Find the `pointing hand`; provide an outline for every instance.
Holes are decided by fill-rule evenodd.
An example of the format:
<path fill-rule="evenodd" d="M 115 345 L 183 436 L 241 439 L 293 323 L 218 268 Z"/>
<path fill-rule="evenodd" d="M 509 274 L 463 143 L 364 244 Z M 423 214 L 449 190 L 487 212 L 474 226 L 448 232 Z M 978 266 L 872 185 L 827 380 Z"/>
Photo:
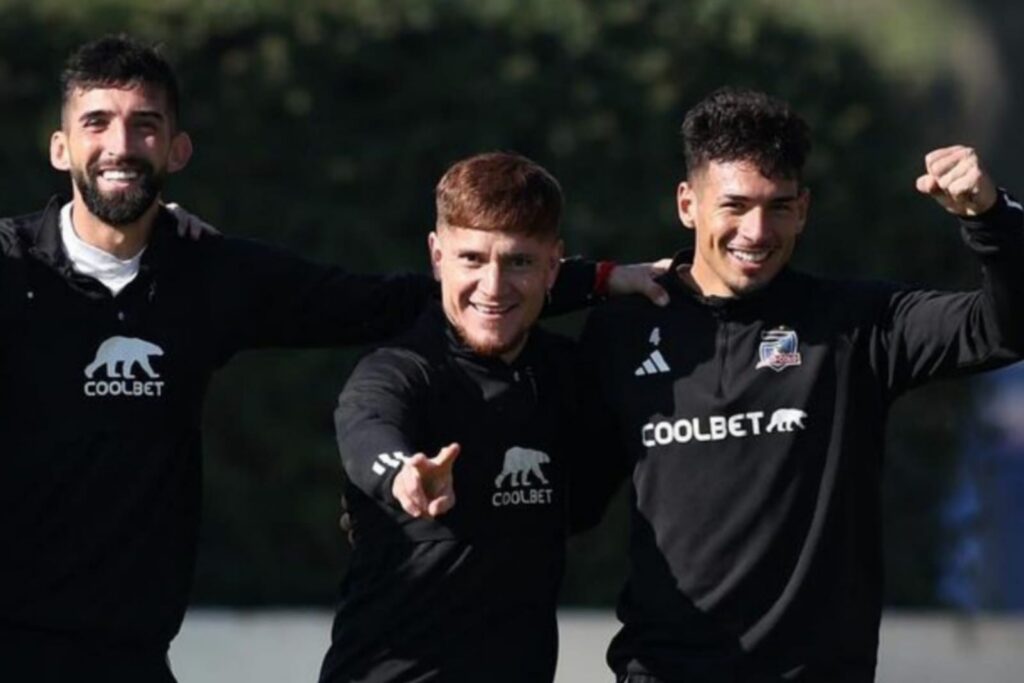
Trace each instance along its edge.
<path fill-rule="evenodd" d="M 453 481 L 453 465 L 460 452 L 460 447 L 456 442 L 442 448 L 435 458 L 427 458 L 423 453 L 417 453 L 407 460 L 392 483 L 392 493 L 407 514 L 413 517 L 427 516 L 432 519 L 450 510 L 455 505 L 455 497 Z"/>

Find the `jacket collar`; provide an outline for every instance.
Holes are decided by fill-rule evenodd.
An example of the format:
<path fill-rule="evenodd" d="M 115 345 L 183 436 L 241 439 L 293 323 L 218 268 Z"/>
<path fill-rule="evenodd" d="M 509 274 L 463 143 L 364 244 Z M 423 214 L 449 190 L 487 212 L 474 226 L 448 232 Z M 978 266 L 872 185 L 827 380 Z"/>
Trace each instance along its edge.
<path fill-rule="evenodd" d="M 481 370 L 493 375 L 503 376 L 512 374 L 517 370 L 531 364 L 534 354 L 534 341 L 539 331 L 536 327 L 530 331 L 525 344 L 519 354 L 511 362 L 507 362 L 499 357 L 482 356 L 467 345 L 456 329 L 447 318 L 440 302 L 432 303 L 430 307 L 431 313 L 440 320 L 434 324 L 443 324 L 446 348 L 450 354 L 464 363 L 472 365 Z"/>
<path fill-rule="evenodd" d="M 60 212 L 68 200 L 59 196 L 52 196 L 38 219 L 22 226 L 23 236 L 29 253 L 35 258 L 67 277 L 73 274 L 72 266 L 64 250 L 60 229 Z M 147 248 L 141 259 L 140 269 L 146 271 L 151 270 L 173 246 L 175 235 L 176 218 L 162 206 L 157 212 Z"/>
<path fill-rule="evenodd" d="M 694 257 L 694 249 L 685 249 L 676 253 L 667 272 L 656 279 L 668 292 L 672 301 L 690 301 L 708 308 L 727 311 L 734 310 L 742 310 L 755 306 L 760 306 L 787 291 L 794 278 L 794 273 L 787 264 L 769 283 L 751 293 L 735 297 L 706 296 L 688 286 L 677 274 L 678 268 L 692 264 Z"/>
<path fill-rule="evenodd" d="M 539 336 L 543 336 L 543 330 L 536 328 L 532 330 L 522 351 L 510 364 L 499 358 L 481 356 L 467 346 L 445 315 L 440 301 L 430 300 L 409 338 L 419 340 L 429 340 L 429 344 L 439 355 L 439 360 L 448 366 L 459 369 L 455 374 L 468 389 L 478 393 L 486 401 L 502 394 L 519 380 L 528 381 L 532 391 L 536 392 L 533 376 L 535 366 L 541 358 L 543 344 L 538 343 Z"/>
<path fill-rule="evenodd" d="M 41 214 L 39 220 L 23 224 L 22 228 L 24 240 L 27 244 L 27 250 L 32 256 L 62 273 L 70 272 L 71 265 L 63 249 L 60 231 L 60 211 L 66 201 L 58 196 L 52 196 Z"/>

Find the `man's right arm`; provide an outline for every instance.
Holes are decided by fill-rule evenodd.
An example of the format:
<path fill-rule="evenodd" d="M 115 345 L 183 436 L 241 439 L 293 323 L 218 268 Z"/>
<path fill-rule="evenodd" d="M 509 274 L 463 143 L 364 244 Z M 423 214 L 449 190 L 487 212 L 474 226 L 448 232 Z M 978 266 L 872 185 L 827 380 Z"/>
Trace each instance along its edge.
<path fill-rule="evenodd" d="M 427 389 L 422 368 L 413 354 L 402 349 L 385 348 L 376 351 L 365 357 L 354 370 L 341 393 L 335 413 L 336 437 L 344 468 L 350 482 L 368 496 L 389 506 L 401 507 L 393 492 L 394 482 L 405 462 L 417 452 L 416 443 L 421 437 L 421 413 Z"/>

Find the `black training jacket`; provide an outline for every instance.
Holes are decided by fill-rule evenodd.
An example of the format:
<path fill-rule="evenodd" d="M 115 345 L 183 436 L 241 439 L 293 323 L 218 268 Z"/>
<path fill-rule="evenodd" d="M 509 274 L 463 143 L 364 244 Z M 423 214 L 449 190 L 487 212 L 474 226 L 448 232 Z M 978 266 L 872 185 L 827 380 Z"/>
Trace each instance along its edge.
<path fill-rule="evenodd" d="M 4 672 L 17 661 L 34 665 L 50 657 L 33 653 L 30 642 L 45 641 L 40 654 L 90 643 L 123 651 L 164 653 L 182 621 L 192 578 L 200 504 L 200 418 L 211 373 L 240 350 L 261 347 L 335 346 L 382 339 L 414 321 L 436 289 L 426 276 L 363 276 L 312 263 L 266 245 L 241 239 L 205 237 L 196 242 L 176 237 L 174 217 L 161 210 L 137 277 L 116 297 L 96 281 L 73 272 L 60 244 L 58 200 L 38 214 L 0 221 L 0 548 L 0 680 L 18 680 Z M 593 264 L 571 264 L 559 286 L 563 303 L 583 303 L 592 288 Z"/>
<path fill-rule="evenodd" d="M 996 207 L 977 219 L 961 221 L 964 239 L 981 263 L 984 278 L 981 290 L 963 293 L 922 291 L 881 283 L 832 281 L 786 270 L 763 290 L 735 300 L 698 296 L 673 276 L 664 279 L 673 301 L 665 310 L 635 299 L 612 302 L 591 314 L 582 345 L 606 415 L 593 421 L 610 425 L 628 455 L 632 479 L 630 571 L 617 611 L 623 624 L 607 655 L 615 672 L 645 674 L 666 682 L 780 681 L 867 682 L 874 678 L 882 594 L 879 497 L 886 415 L 895 397 L 926 381 L 999 367 L 1019 359 L 1024 349 L 1024 255 L 1021 206 L 1003 196 Z"/>
<path fill-rule="evenodd" d="M 340 397 L 336 417 L 339 445 L 349 484 L 345 492 L 354 524 L 355 544 L 351 567 L 343 582 L 331 645 L 321 672 L 321 682 L 410 683 L 476 681 L 495 683 L 542 683 L 553 679 L 557 649 L 555 607 L 565 556 L 568 459 L 573 455 L 560 439 L 572 409 L 573 359 L 570 343 L 536 328 L 513 363 L 476 356 L 455 337 L 439 307 L 427 312 L 415 330 L 397 345 L 375 351 L 357 366 Z M 431 457 L 452 441 L 463 447 L 453 470 L 456 506 L 435 520 L 408 517 L 391 495 L 391 485 L 404 459 L 419 451 Z"/>

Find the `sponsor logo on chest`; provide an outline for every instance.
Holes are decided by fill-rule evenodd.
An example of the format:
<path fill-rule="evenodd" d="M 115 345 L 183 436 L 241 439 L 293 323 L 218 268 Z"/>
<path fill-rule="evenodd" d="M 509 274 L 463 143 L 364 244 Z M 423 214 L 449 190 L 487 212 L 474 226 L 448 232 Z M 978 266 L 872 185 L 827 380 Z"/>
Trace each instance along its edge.
<path fill-rule="evenodd" d="M 766 424 L 764 411 L 755 411 L 725 415 L 718 415 L 649 422 L 641 428 L 641 441 L 644 447 L 651 448 L 677 443 L 682 444 L 693 442 L 714 442 L 729 439 L 739 439 L 774 433 L 785 433 L 804 430 L 807 413 L 797 408 L 779 408 L 772 412 Z"/>
<path fill-rule="evenodd" d="M 553 501 L 553 490 L 543 468 L 550 463 L 550 455 L 538 450 L 514 446 L 506 450 L 502 469 L 495 479 L 495 491 L 491 498 L 492 506 L 499 507 L 533 505 L 550 505 Z"/>
<path fill-rule="evenodd" d="M 152 359 L 165 355 L 163 350 L 157 345 L 142 339 L 119 336 L 114 336 L 107 339 L 100 344 L 93 360 L 84 370 L 85 380 L 83 387 L 84 394 L 89 397 L 161 397 L 165 383 L 152 365 Z"/>

